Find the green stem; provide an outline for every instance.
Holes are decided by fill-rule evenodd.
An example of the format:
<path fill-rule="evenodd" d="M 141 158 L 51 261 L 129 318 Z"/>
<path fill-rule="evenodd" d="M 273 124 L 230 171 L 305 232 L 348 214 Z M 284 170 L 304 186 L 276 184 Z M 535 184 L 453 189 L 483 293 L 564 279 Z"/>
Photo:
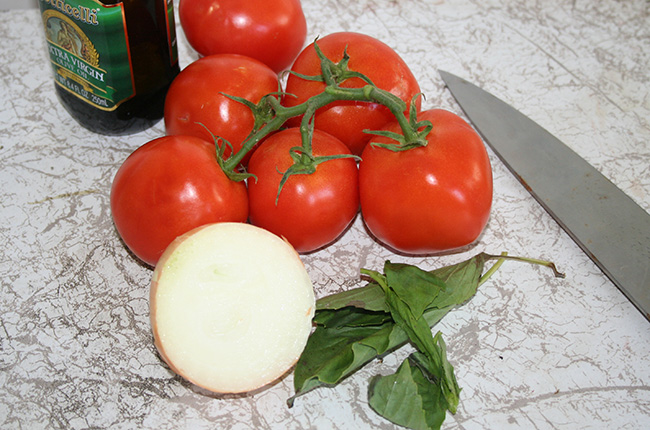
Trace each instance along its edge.
<path fill-rule="evenodd" d="M 267 97 L 266 101 L 275 112 L 274 117 L 258 130 L 247 137 L 239 151 L 226 160 L 223 164 L 224 171 L 229 172 L 237 168 L 245 156 L 249 152 L 266 136 L 282 127 L 288 119 L 302 115 L 301 132 L 305 134 L 309 123 L 317 110 L 331 103 L 342 100 L 346 100 L 378 103 L 388 108 L 395 117 L 401 128 L 407 143 L 415 143 L 421 138 L 410 124 L 408 119 L 404 113 L 407 105 L 400 98 L 389 92 L 370 85 L 359 88 L 343 88 L 335 85 L 327 86 L 323 92 L 298 105 L 291 107 L 284 107 L 277 98 L 272 96 Z M 311 155 L 311 143 L 304 143 L 303 150 L 305 154 Z"/>
<path fill-rule="evenodd" d="M 222 168 L 226 174 L 237 169 L 243 159 L 260 141 L 271 133 L 281 128 L 287 119 L 301 114 L 301 109 L 296 109 L 302 106 L 297 106 L 293 108 L 287 108 L 281 105 L 277 97 L 269 96 L 266 101 L 276 113 L 274 117 L 259 129 L 255 132 L 250 134 L 242 144 L 241 149 L 235 153 L 222 164 Z"/>
<path fill-rule="evenodd" d="M 412 143 L 416 142 L 419 138 L 417 131 L 412 128 L 410 123 L 404 112 L 407 108 L 406 103 L 395 95 L 389 92 L 372 85 L 367 85 L 363 87 L 354 89 L 337 87 L 327 87 L 325 91 L 338 98 L 338 100 L 352 100 L 359 101 L 374 102 L 382 105 L 389 109 L 394 116 L 402 131 L 406 142 Z"/>
<path fill-rule="evenodd" d="M 487 256 L 490 258 L 498 258 L 497 262 L 491 266 L 489 270 L 488 270 L 479 278 L 478 285 L 480 286 L 488 280 L 501 266 L 505 260 L 503 257 L 507 256 L 507 253 L 503 252 L 502 251 L 501 256 Z"/>
<path fill-rule="evenodd" d="M 361 268 L 360 273 L 369 277 L 380 285 L 380 286 L 384 291 L 388 288 L 387 281 L 385 276 L 376 271 L 363 268 Z"/>
<path fill-rule="evenodd" d="M 504 252 L 499 255 L 483 254 L 488 258 L 493 259 L 497 259 L 497 262 L 483 275 L 481 277 L 478 284 L 481 285 L 488 280 L 491 275 L 498 270 L 498 269 L 505 260 L 511 260 L 529 263 L 550 268 L 553 272 L 555 277 L 560 278 L 565 278 L 565 274 L 559 271 L 554 263 L 549 261 L 538 259 L 524 257 L 512 256 L 506 255 L 508 254 Z"/>
<path fill-rule="evenodd" d="M 334 63 L 323 54 L 315 41 L 314 47 L 320 60 L 321 75 L 311 76 L 296 74 L 299 78 L 325 83 L 324 91 L 293 107 L 282 106 L 278 96 L 282 93 L 268 94 L 256 105 L 244 99 L 228 96 L 243 103 L 251 109 L 255 118 L 255 128 L 242 144 L 241 149 L 220 163 L 224 173 L 234 180 L 240 180 L 248 175 L 236 172 L 244 158 L 264 137 L 282 127 L 289 118 L 302 115 L 300 130 L 302 138 L 301 148 L 295 148 L 295 152 L 300 152 L 301 156 L 295 158 L 295 163 L 303 164 L 299 172 L 315 169 L 315 165 L 330 159 L 345 157 L 347 155 L 314 158 L 312 151 L 312 130 L 314 117 L 317 110 L 333 102 L 344 100 L 379 103 L 389 109 L 400 126 L 403 135 L 383 131 L 363 130 L 369 133 L 388 135 L 397 141 L 397 145 L 387 145 L 392 151 L 403 150 L 426 145 L 426 137 L 432 126 L 428 121 L 418 123 L 412 102 L 408 119 L 404 113 L 410 107 L 396 95 L 376 87 L 370 79 L 361 73 L 348 69 L 349 56 L 346 49 L 340 62 Z M 351 78 L 358 78 L 367 84 L 360 88 L 342 88 L 340 84 Z M 296 172 L 290 170 L 285 173 L 282 184 L 288 176 Z M 425 126 L 423 130 L 419 130 L 421 126 Z"/>

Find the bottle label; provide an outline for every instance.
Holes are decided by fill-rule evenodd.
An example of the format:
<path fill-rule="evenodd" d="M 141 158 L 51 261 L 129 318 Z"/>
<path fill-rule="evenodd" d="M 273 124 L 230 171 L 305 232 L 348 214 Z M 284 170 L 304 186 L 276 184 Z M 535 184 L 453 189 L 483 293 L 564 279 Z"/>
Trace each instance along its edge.
<path fill-rule="evenodd" d="M 121 103 L 135 95 L 135 89 L 124 12 L 123 3 L 106 6 L 95 0 L 40 0 L 40 5 L 49 54 L 54 73 L 56 83 L 66 90 L 99 109 L 110 111 L 116 109 Z"/>

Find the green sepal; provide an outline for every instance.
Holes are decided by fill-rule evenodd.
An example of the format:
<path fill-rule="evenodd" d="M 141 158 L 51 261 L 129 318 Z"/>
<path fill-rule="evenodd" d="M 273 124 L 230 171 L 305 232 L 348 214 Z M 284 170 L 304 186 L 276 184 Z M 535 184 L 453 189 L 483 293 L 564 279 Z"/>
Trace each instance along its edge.
<path fill-rule="evenodd" d="M 276 92 L 270 93 L 262 97 L 258 103 L 256 104 L 242 97 L 230 95 L 223 92 L 219 93 L 232 100 L 240 103 L 249 108 L 254 118 L 254 125 L 248 137 L 250 137 L 258 131 L 272 119 L 276 116 L 276 113 L 273 105 L 268 100 L 269 97 L 274 97 L 282 96 L 284 92 Z"/>
<path fill-rule="evenodd" d="M 417 94 L 412 98 L 409 106 L 408 127 L 412 132 L 410 139 L 405 138 L 404 132 L 398 133 L 382 130 L 364 130 L 365 133 L 389 138 L 395 141 L 395 143 L 384 143 L 370 142 L 369 144 L 373 146 L 390 150 L 394 152 L 398 152 L 429 145 L 427 137 L 433 128 L 433 124 L 429 120 L 417 121 L 417 111 L 416 101 L 418 97 L 423 96 L 423 94 Z"/>
<path fill-rule="evenodd" d="M 231 143 L 226 139 L 219 136 L 215 136 L 208 127 L 201 123 L 196 123 L 199 125 L 204 127 L 211 136 L 215 146 L 217 163 L 227 177 L 231 180 L 237 182 L 241 182 L 253 177 L 257 180 L 256 176 L 248 172 L 239 170 L 226 168 L 226 164 L 234 155 L 234 149 Z M 229 157 L 224 158 L 226 148 L 230 148 L 231 154 Z"/>

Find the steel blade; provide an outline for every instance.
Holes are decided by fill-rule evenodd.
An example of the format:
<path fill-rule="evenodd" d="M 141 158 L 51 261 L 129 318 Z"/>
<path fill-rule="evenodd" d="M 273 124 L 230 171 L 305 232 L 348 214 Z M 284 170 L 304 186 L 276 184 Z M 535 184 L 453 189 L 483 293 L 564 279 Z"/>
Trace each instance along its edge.
<path fill-rule="evenodd" d="M 477 131 L 523 185 L 611 280 L 650 321 L 650 215 L 590 164 L 543 128 L 526 116 L 498 98 L 463 79 L 446 72 L 438 71 L 448 88 Z"/>

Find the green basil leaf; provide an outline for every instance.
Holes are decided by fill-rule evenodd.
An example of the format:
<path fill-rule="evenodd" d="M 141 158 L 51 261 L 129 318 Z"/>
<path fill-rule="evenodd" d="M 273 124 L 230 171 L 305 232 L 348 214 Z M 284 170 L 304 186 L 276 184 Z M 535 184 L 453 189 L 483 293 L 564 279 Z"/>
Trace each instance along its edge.
<path fill-rule="evenodd" d="M 396 345 L 402 344 L 408 339 L 400 328 L 391 321 L 378 326 L 362 327 L 347 327 L 327 328 L 319 325 L 310 336 L 294 370 L 294 383 L 295 395 L 288 400 L 290 406 L 296 397 L 319 386 L 330 386 L 335 385 L 373 359 L 388 352 Z"/>
<path fill-rule="evenodd" d="M 384 271 L 387 283 L 390 287 L 407 305 L 411 310 L 415 318 L 421 317 L 423 313 L 434 301 L 438 296 L 440 292 L 446 290 L 445 282 L 437 276 L 435 272 L 427 272 L 415 266 L 404 264 L 395 264 L 387 261 L 384 266 Z"/>
<path fill-rule="evenodd" d="M 446 346 L 441 334 L 439 331 L 433 338 L 437 352 L 437 356 L 435 366 L 432 366 L 432 361 L 424 354 L 420 352 L 416 352 L 411 355 L 411 360 L 432 377 L 432 381 L 438 385 L 443 393 L 447 403 L 447 407 L 452 413 L 456 412 L 459 400 L 460 389 L 455 378 L 454 369 L 447 359 L 446 352 Z"/>
<path fill-rule="evenodd" d="M 376 376 L 371 381 L 369 389 L 369 405 L 376 412 L 393 423 L 413 429 L 418 430 L 439 429 L 446 416 L 446 403 L 439 388 L 432 384 L 421 368 L 407 359 L 401 364 L 396 373 L 385 376 Z"/>
<path fill-rule="evenodd" d="M 371 311 L 379 311 L 388 312 L 383 291 L 380 286 L 375 283 L 370 283 L 365 286 L 337 293 L 319 299 L 316 303 L 316 310 L 330 309 L 335 310 L 351 306 Z"/>
<path fill-rule="evenodd" d="M 335 294 L 318 300 L 314 320 L 316 327 L 294 369 L 294 386 L 296 393 L 286 402 L 291 407 L 296 397 L 314 388 L 334 385 L 373 359 L 391 352 L 410 340 L 417 349 L 399 368 L 395 374 L 373 378 L 369 391 L 369 404 L 378 413 L 394 423 L 418 430 L 439 429 L 446 416 L 446 411 L 457 412 L 460 390 L 456 380 L 453 367 L 446 358 L 446 347 L 440 332 L 432 337 L 431 328 L 455 307 L 469 300 L 476 292 L 479 286 L 495 272 L 506 258 L 544 265 L 552 268 L 556 276 L 564 277 L 551 262 L 518 257 L 496 256 L 481 253 L 466 261 L 427 272 L 410 265 L 385 262 L 384 275 L 363 268 L 361 272 L 375 281 L 363 287 Z M 484 263 L 490 259 L 499 259 L 483 276 Z"/>
<path fill-rule="evenodd" d="M 383 290 L 379 284 L 371 283 L 362 287 L 334 294 L 321 299 L 317 303 L 317 311 L 314 320 L 318 326 L 308 340 L 307 344 L 294 370 L 294 383 L 295 395 L 288 400 L 290 406 L 296 397 L 320 386 L 333 386 L 372 360 L 400 347 L 408 341 L 407 333 L 395 324 L 390 314 Z M 428 326 L 432 327 L 456 306 L 468 300 L 475 294 L 484 263 L 488 257 L 484 254 L 480 254 L 472 259 L 450 266 L 437 269 L 430 272 L 447 285 L 443 290 L 436 280 L 432 282 L 437 292 L 434 300 L 428 304 L 422 315 Z"/>
<path fill-rule="evenodd" d="M 436 300 L 432 305 L 441 308 L 452 305 L 461 305 L 472 297 L 477 291 L 479 284 L 479 280 L 483 271 L 485 263 L 491 257 L 486 254 L 481 253 L 472 258 L 457 264 L 440 268 L 433 271 L 431 271 L 445 283 L 446 289 L 440 292 Z"/>
<path fill-rule="evenodd" d="M 313 319 L 315 324 L 329 328 L 376 326 L 392 321 L 390 313 L 386 312 L 372 312 L 352 307 L 347 307 L 342 309 L 334 310 L 327 309 L 317 311 Z"/>
<path fill-rule="evenodd" d="M 416 272 L 423 272 L 423 274 L 418 273 L 415 277 L 430 275 L 435 276 L 431 280 L 431 284 L 439 286 L 446 285 L 446 288 L 441 288 L 436 299 L 429 307 L 442 308 L 452 304 L 461 304 L 473 296 L 478 286 L 478 280 L 482 272 L 484 264 L 488 257 L 486 254 L 479 254 L 473 258 L 451 266 L 442 267 L 429 272 L 424 271 L 414 266 L 408 266 L 414 268 Z M 333 294 L 319 299 L 316 305 L 317 310 L 329 309 L 334 310 L 346 307 L 355 307 L 371 311 L 377 311 L 390 312 L 385 302 L 385 296 L 383 291 L 377 283 L 373 282 L 364 286 Z M 400 265 L 390 263 L 396 267 Z M 408 271 L 413 269 L 404 269 Z"/>
<path fill-rule="evenodd" d="M 435 381 L 451 410 L 455 413 L 460 391 L 453 370 L 450 364 L 445 365 L 446 359 L 446 351 L 440 333 L 433 337 L 430 328 L 425 319 L 414 315 L 409 304 L 397 294 L 390 284 L 385 287 L 386 298 L 394 320 L 407 334 L 409 339 L 421 354 L 421 362 L 424 362 L 426 369 L 432 374 Z"/>

